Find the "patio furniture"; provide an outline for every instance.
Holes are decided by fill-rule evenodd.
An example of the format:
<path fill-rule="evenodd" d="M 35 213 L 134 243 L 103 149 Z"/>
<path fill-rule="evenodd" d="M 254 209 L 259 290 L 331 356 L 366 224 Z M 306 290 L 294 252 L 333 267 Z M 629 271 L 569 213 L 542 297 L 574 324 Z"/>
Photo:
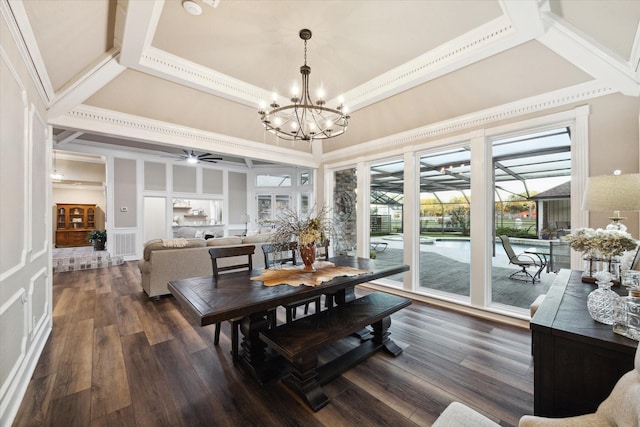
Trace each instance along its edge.
<path fill-rule="evenodd" d="M 383 252 L 387 249 L 388 243 L 384 242 L 376 241 L 371 241 L 370 244 L 371 250 L 373 250 L 376 252 Z"/>
<path fill-rule="evenodd" d="M 520 267 L 521 269 L 511 274 L 509 278 L 516 280 L 527 281 L 531 280 L 535 284 L 537 273 L 531 274 L 526 268 L 535 267 L 538 271 L 544 266 L 538 257 L 530 255 L 524 253 L 516 254 L 511 245 L 509 237 L 505 235 L 498 236 L 509 259 L 509 263 Z"/>

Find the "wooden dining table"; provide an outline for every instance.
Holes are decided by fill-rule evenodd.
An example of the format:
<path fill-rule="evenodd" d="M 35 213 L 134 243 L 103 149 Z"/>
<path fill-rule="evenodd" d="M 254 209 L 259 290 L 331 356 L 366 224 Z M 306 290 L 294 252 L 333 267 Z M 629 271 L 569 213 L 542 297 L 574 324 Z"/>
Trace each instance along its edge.
<path fill-rule="evenodd" d="M 278 371 L 267 357 L 266 344 L 259 338 L 260 332 L 268 328 L 267 312 L 271 309 L 315 296 L 331 295 L 338 306 L 356 299 L 355 290 L 356 285 L 408 271 L 408 265 L 380 261 L 349 256 L 337 256 L 327 260 L 339 267 L 350 267 L 363 271 L 358 275 L 337 277 L 315 286 L 293 286 L 284 284 L 275 286 L 265 286 L 261 280 L 251 280 L 264 271 L 260 269 L 222 274 L 217 280 L 212 276 L 197 277 L 170 281 L 167 286 L 176 299 L 191 315 L 199 325 L 204 326 L 241 317 L 240 328 L 243 335 L 239 364 L 242 369 L 260 382 L 265 382 L 278 376 Z"/>

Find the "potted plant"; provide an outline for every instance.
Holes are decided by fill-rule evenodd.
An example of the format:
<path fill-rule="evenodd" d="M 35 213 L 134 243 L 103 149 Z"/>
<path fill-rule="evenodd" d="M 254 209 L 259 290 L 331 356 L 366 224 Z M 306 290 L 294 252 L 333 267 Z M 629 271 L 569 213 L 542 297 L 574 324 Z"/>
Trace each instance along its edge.
<path fill-rule="evenodd" d="M 89 232 L 87 236 L 86 240 L 92 242 L 94 250 L 98 251 L 105 250 L 105 244 L 107 240 L 107 230 L 94 230 Z"/>

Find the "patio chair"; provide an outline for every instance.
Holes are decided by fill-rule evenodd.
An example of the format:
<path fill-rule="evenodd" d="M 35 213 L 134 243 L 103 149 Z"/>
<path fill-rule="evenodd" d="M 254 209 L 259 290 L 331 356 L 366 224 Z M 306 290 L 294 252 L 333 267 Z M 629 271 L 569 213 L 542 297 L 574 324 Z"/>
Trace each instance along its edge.
<path fill-rule="evenodd" d="M 512 273 L 509 278 L 516 280 L 527 281 L 531 281 L 535 284 L 536 279 L 535 274 L 531 274 L 526 268 L 534 267 L 538 269 L 542 266 L 541 262 L 538 258 L 528 254 L 522 253 L 517 255 L 511 246 L 509 237 L 505 235 L 498 236 L 509 259 L 509 263 L 519 267 L 522 269 Z"/>

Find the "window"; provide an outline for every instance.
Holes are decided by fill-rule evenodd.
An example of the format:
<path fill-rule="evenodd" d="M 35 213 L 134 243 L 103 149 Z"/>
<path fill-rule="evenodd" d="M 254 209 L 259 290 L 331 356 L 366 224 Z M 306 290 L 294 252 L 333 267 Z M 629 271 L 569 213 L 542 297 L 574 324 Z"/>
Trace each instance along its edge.
<path fill-rule="evenodd" d="M 282 174 L 275 173 L 271 174 L 258 174 L 256 177 L 256 187 L 289 187 L 292 185 L 291 176 L 290 174 Z"/>

